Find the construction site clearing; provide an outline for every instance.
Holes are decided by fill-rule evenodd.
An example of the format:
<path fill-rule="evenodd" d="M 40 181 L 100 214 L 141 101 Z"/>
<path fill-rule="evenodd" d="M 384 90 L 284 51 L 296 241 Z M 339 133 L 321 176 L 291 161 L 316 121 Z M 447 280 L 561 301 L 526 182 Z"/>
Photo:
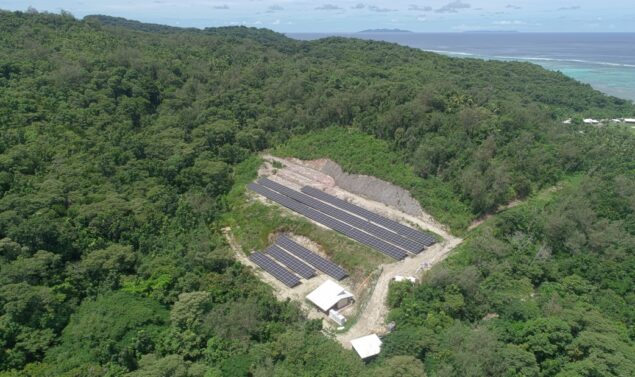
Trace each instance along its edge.
<path fill-rule="evenodd" d="M 337 232 L 397 260 L 392 263 L 382 263 L 361 282 L 351 279 L 343 268 L 329 261 L 321 245 L 306 237 L 294 234 L 278 232 L 269 236 L 273 243 L 263 251 L 243 250 L 229 228 L 224 229 L 225 236 L 240 262 L 254 268 L 258 276 L 273 288 L 278 298 L 296 300 L 302 307 L 309 319 L 323 319 L 325 334 L 335 337 L 345 348 L 354 348 L 362 359 L 379 354 L 380 338 L 391 328 L 385 324 L 388 309 L 386 301 L 390 281 L 416 282 L 422 273 L 444 259 L 462 240 L 451 235 L 445 228 L 422 210 L 407 191 L 372 177 L 345 174 L 330 160 L 303 161 L 266 155 L 265 162 L 259 171 L 259 179 L 248 186 L 250 197 L 270 205 L 280 206 L 287 212 L 307 219 L 317 226 Z M 361 346 L 369 341 L 376 352 L 360 351 Z M 393 194 L 389 200 L 384 200 L 387 192 Z M 371 186 L 367 191 L 363 186 Z"/>

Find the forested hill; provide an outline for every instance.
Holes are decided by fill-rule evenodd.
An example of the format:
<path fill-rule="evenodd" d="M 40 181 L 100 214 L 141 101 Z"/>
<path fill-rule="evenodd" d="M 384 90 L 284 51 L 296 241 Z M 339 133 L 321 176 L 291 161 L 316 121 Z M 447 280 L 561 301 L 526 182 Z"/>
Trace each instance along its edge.
<path fill-rule="evenodd" d="M 338 38 L 308 42 L 294 41 L 274 32 L 240 27 L 198 30 L 180 29 L 101 16 L 77 20 L 69 15 L 0 12 L 0 376 L 289 376 L 424 375 L 455 376 L 515 376 L 632 375 L 634 360 L 635 187 L 633 130 L 560 124 L 563 118 L 634 116 L 635 110 L 631 102 L 605 96 L 586 85 L 531 64 L 456 59 L 385 43 Z M 277 302 L 267 286 L 233 259 L 219 231 L 241 197 L 242 187 L 258 167 L 257 151 L 281 147 L 303 158 L 315 147 L 350 170 L 379 175 L 411 189 L 426 209 L 468 240 L 454 258 L 415 287 L 394 286 L 389 302 L 400 330 L 386 338 L 383 356 L 366 365 L 320 333 L 320 323 L 306 320 L 294 302 Z M 530 203 L 497 216 L 476 232 L 466 232 L 470 221 L 516 199 Z"/>

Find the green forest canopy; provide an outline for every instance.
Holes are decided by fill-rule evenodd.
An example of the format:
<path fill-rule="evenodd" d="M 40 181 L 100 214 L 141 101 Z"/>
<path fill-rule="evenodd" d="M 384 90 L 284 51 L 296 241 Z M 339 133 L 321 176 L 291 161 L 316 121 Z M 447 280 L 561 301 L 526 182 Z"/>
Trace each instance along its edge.
<path fill-rule="evenodd" d="M 385 43 L 342 38 L 300 42 L 266 30 L 244 28 L 182 29 L 99 16 L 77 20 L 70 16 L 32 12 L 0 13 L 0 376 L 243 376 L 354 375 L 400 376 L 629 376 L 635 369 L 635 256 L 635 139 L 628 129 L 560 124 L 563 118 L 633 116 L 633 104 L 598 92 L 563 75 L 531 64 L 451 58 Z M 466 238 L 465 244 L 415 286 L 394 284 L 388 299 L 398 331 L 386 337 L 382 356 L 366 365 L 320 332 L 320 323 L 306 320 L 294 302 L 277 302 L 268 287 L 233 259 L 219 231 L 257 167 L 256 152 L 269 149 L 304 158 L 323 157 L 309 145 L 316 145 L 348 170 L 378 176 L 411 189 L 428 210 Z M 475 231 L 466 231 L 470 221 L 518 198 L 526 203 L 498 214 Z"/>

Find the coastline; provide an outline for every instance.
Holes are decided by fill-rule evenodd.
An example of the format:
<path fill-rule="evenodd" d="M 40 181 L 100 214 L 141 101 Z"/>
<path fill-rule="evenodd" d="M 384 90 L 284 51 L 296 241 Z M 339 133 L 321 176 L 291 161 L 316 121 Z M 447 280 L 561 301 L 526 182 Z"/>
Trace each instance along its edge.
<path fill-rule="evenodd" d="M 553 71 L 558 71 L 576 80 L 590 85 L 595 89 L 609 95 L 635 102 L 635 65 L 629 64 L 605 62 L 577 59 L 564 59 L 540 57 L 522 57 L 482 55 L 473 53 L 465 52 L 421 49 L 422 50 L 459 58 L 471 58 L 488 60 L 509 61 L 527 62 L 539 65 L 544 68 Z"/>
<path fill-rule="evenodd" d="M 527 62 L 539 65 L 548 70 L 560 72 L 573 79 L 586 84 L 607 95 L 635 102 L 635 55 L 630 54 L 624 55 L 624 43 L 635 39 L 635 34 L 628 33 L 617 34 L 620 39 L 614 45 L 602 42 L 613 37 L 599 34 L 501 33 L 490 34 L 486 33 L 405 33 L 287 33 L 288 37 L 300 40 L 312 40 L 335 36 L 382 41 L 398 44 L 426 51 L 454 57 L 490 60 Z M 501 44 L 495 48 L 483 47 L 494 45 L 500 40 Z M 578 45 L 570 41 L 585 42 Z M 548 38 L 553 35 L 556 43 Z M 519 37 L 521 43 L 516 44 Z"/>

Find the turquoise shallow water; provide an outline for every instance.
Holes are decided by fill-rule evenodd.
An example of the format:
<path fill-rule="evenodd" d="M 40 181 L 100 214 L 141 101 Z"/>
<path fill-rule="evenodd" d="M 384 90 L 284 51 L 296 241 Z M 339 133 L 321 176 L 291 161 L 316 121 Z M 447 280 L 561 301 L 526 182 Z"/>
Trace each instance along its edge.
<path fill-rule="evenodd" d="M 318 39 L 334 35 L 391 42 L 453 56 L 501 60 L 510 60 L 527 61 L 540 65 L 547 69 L 559 71 L 581 82 L 589 84 L 596 89 L 610 95 L 635 101 L 635 33 L 358 33 L 354 34 L 289 34 L 290 37 L 306 40 Z"/>
<path fill-rule="evenodd" d="M 571 65 L 549 64 L 539 63 L 548 69 L 557 70 L 579 81 L 590 84 L 594 88 L 610 95 L 635 101 L 635 67 L 615 67 L 579 66 Z"/>
<path fill-rule="evenodd" d="M 469 57 L 477 57 L 486 59 L 503 60 L 528 61 L 540 65 L 545 68 L 551 70 L 558 71 L 581 82 L 589 84 L 594 88 L 607 94 L 630 100 L 635 101 L 635 65 L 614 63 L 597 62 L 582 62 L 558 60 L 549 60 L 530 58 L 515 58 L 491 56 L 481 56 L 470 54 Z M 447 53 L 448 55 L 465 57 L 465 54 Z"/>

